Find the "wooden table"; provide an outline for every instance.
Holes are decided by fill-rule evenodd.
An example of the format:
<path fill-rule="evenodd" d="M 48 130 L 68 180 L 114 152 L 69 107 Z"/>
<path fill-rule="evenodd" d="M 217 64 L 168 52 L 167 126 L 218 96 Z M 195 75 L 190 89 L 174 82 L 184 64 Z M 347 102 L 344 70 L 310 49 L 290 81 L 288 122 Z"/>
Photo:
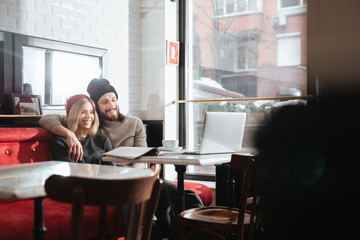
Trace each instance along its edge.
<path fill-rule="evenodd" d="M 91 178 L 106 179 L 125 179 L 149 176 L 153 176 L 153 171 L 149 169 L 141 169 L 91 164 L 54 161 L 45 161 L 42 162 L 23 164 L 0 166 L 0 198 L 9 199 L 34 199 L 35 203 L 34 216 L 34 239 L 44 239 L 44 237 L 46 230 L 44 223 L 43 200 L 46 196 L 44 185 L 47 178 L 52 175 L 55 174 L 66 176 L 75 176 Z"/>

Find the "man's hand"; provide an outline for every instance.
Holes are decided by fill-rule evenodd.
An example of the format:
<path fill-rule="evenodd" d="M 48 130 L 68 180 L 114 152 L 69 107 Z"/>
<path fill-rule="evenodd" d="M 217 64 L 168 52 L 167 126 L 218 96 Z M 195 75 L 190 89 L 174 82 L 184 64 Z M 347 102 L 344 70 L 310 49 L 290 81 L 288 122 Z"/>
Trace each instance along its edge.
<path fill-rule="evenodd" d="M 67 139 L 67 143 L 69 148 L 69 152 L 68 157 L 72 159 L 72 162 L 77 162 L 82 159 L 83 155 L 83 151 L 82 146 L 80 142 L 76 136 L 73 132 L 69 131 L 69 132 L 66 137 Z"/>
<path fill-rule="evenodd" d="M 82 146 L 80 142 L 74 133 L 60 124 L 57 124 L 50 129 L 50 131 L 56 135 L 61 136 L 66 138 L 69 150 L 68 158 L 72 158 L 72 162 L 76 162 L 82 159 L 83 155 L 83 151 Z"/>

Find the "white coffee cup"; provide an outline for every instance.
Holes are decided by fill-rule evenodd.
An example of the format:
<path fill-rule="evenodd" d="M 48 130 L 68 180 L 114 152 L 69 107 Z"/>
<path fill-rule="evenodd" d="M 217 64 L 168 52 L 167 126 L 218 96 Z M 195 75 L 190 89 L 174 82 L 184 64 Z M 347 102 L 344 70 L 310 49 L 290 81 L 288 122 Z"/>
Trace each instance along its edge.
<path fill-rule="evenodd" d="M 167 149 L 174 149 L 178 147 L 179 141 L 177 140 L 162 140 L 163 147 Z"/>

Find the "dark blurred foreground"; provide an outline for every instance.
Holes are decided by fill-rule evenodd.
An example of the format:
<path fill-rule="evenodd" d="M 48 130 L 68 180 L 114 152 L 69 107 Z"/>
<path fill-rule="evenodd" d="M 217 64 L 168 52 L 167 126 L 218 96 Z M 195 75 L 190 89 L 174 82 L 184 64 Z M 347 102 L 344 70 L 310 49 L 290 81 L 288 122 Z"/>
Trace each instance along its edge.
<path fill-rule="evenodd" d="M 360 239 L 360 213 L 359 208 L 360 176 L 360 96 L 356 91 L 342 92 L 342 93 L 326 94 L 307 106 L 291 106 L 283 107 L 274 114 L 269 125 L 260 131 L 257 137 L 257 145 L 260 151 L 261 160 L 259 160 L 261 181 L 265 198 L 263 227 L 265 231 L 256 239 L 300 239 L 304 240 L 315 239 Z"/>

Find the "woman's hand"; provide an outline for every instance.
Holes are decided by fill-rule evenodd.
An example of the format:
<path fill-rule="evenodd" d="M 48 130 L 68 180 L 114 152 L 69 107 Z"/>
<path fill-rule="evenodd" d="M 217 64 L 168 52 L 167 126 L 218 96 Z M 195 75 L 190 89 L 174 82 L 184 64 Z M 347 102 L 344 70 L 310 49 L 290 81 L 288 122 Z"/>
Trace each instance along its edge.
<path fill-rule="evenodd" d="M 68 158 L 72 158 L 72 162 L 77 162 L 82 159 L 83 155 L 83 151 L 82 146 L 80 142 L 74 133 L 60 124 L 54 126 L 49 130 L 56 135 L 66 138 L 69 150 L 68 153 Z"/>
<path fill-rule="evenodd" d="M 79 140 L 73 132 L 69 131 L 68 132 L 66 135 L 66 140 L 68 144 L 69 150 L 69 152 L 68 157 L 71 158 L 72 162 L 77 162 L 81 160 L 83 156 L 83 151 L 82 146 Z"/>
<path fill-rule="evenodd" d="M 72 162 L 77 162 L 82 159 L 83 155 L 83 151 L 82 146 L 80 142 L 76 136 L 73 132 L 69 131 L 66 137 L 69 150 L 68 157 L 72 159 Z"/>

